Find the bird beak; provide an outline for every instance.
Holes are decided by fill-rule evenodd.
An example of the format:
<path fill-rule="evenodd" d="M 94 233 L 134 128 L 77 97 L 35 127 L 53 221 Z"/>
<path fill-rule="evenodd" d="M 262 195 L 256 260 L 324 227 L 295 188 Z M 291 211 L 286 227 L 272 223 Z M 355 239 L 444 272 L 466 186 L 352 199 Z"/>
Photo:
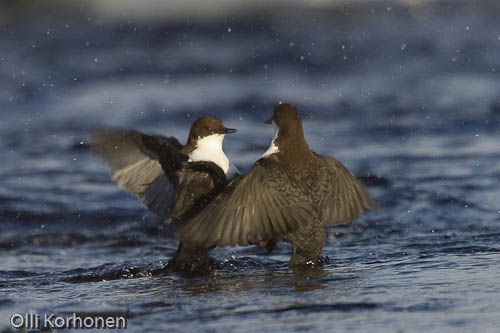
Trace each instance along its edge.
<path fill-rule="evenodd" d="M 227 128 L 224 129 L 226 134 L 230 134 L 238 132 L 237 131 L 237 129 Z"/>
<path fill-rule="evenodd" d="M 272 115 L 270 118 L 263 122 L 267 124 L 272 124 L 274 119 L 274 118 Z"/>

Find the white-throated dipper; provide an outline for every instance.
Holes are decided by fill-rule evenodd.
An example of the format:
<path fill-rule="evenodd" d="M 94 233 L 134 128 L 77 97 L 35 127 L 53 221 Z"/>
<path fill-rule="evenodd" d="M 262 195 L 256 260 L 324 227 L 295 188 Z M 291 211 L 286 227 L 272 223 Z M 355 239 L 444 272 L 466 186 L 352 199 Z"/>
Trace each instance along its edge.
<path fill-rule="evenodd" d="M 223 138 L 227 134 L 236 132 L 235 129 L 226 128 L 220 119 L 209 116 L 204 116 L 197 119 L 192 125 L 186 145 L 182 146 L 176 138 L 145 134 L 138 131 L 114 129 L 100 131 L 94 134 L 92 149 L 104 159 L 112 168 L 112 178 L 118 185 L 136 196 L 149 208 L 168 223 L 188 210 L 204 206 L 206 202 L 224 189 L 229 177 L 236 173 L 222 149 Z M 209 248 L 195 248 L 185 249 L 181 242 L 173 258 L 168 265 L 182 271 L 196 271 L 205 269 L 210 265 Z"/>
<path fill-rule="evenodd" d="M 369 209 L 373 209 L 375 204 L 369 194 L 345 166 L 331 157 L 319 155 L 311 151 L 305 139 L 300 115 L 296 108 L 289 104 L 280 104 L 274 108 L 273 114 L 268 123 L 274 122 L 279 128 L 267 152 L 258 160 L 247 174 L 230 182 L 224 190 L 202 209 L 180 217 L 180 225 L 177 234 L 185 246 L 193 248 L 209 248 L 215 246 L 244 246 L 256 243 L 261 240 L 275 240 L 289 242 L 293 248 L 289 266 L 296 266 L 322 263 L 322 251 L 326 241 L 325 227 L 346 224 Z"/>

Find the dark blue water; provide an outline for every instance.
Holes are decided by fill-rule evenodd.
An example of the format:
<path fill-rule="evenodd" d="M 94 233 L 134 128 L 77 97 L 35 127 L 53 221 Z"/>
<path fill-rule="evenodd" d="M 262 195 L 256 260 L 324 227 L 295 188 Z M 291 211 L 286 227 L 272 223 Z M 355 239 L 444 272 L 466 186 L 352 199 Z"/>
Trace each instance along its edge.
<path fill-rule="evenodd" d="M 500 326 L 500 204 L 500 144 L 500 25 L 496 2 L 433 3 L 417 8 L 370 2 L 350 6 L 279 10 L 263 8 L 252 14 L 202 20 L 138 20 L 124 19 L 100 20 L 83 11 L 52 16 L 4 18 L 0 23 L 0 288 L 0 328 L 10 332 L 9 317 L 16 312 L 112 312 L 127 315 L 129 331 L 288 331 L 307 330 L 391 332 L 424 331 L 449 332 L 463 331 L 496 332 Z M 282 243 L 271 255 L 257 248 L 225 248 L 212 251 L 219 266 L 209 276 L 195 277 L 164 273 L 178 242 L 135 198 L 120 190 L 109 178 L 107 166 L 87 151 L 91 130 L 101 126 L 127 127 L 186 138 L 191 121 L 201 114 L 213 114 L 240 131 L 225 140 L 225 152 L 244 171 L 267 149 L 275 130 L 262 124 L 278 101 L 297 104 L 303 115 L 306 137 L 314 151 L 335 157 L 364 179 L 380 207 L 343 228 L 331 228 L 324 253 L 331 260 L 319 269 L 295 272 L 287 268 L 290 247 Z"/>

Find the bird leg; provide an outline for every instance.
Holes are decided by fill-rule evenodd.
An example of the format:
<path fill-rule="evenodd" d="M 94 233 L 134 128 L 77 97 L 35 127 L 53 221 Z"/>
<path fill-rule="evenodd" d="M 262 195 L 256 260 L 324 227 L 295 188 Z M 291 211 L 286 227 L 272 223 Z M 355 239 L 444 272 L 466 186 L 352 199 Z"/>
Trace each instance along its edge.
<path fill-rule="evenodd" d="M 319 221 L 315 220 L 305 225 L 301 225 L 298 229 L 291 233 L 287 234 L 286 239 L 292 246 L 292 255 L 289 264 L 290 267 L 305 266 L 312 266 L 321 265 L 324 260 L 322 256 L 322 252 L 326 242 L 326 233 L 323 225 Z"/>
<path fill-rule="evenodd" d="M 177 250 L 174 256 L 174 258 L 169 261 L 168 266 L 169 267 L 176 271 L 183 272 L 200 272 L 207 271 L 211 268 L 212 262 L 211 258 L 209 256 L 209 251 L 212 249 L 191 249 L 186 247 L 180 242 Z"/>

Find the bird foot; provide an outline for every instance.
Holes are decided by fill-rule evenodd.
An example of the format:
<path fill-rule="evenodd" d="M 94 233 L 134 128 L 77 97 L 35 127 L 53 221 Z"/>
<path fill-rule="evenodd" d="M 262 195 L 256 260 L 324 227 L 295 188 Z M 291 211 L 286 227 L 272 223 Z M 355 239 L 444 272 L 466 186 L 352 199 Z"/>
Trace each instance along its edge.
<path fill-rule="evenodd" d="M 292 256 L 292 257 L 289 263 L 289 266 L 293 268 L 308 267 L 321 267 L 324 263 L 328 263 L 330 258 L 322 256 L 318 258 L 310 259 L 298 256 Z"/>

